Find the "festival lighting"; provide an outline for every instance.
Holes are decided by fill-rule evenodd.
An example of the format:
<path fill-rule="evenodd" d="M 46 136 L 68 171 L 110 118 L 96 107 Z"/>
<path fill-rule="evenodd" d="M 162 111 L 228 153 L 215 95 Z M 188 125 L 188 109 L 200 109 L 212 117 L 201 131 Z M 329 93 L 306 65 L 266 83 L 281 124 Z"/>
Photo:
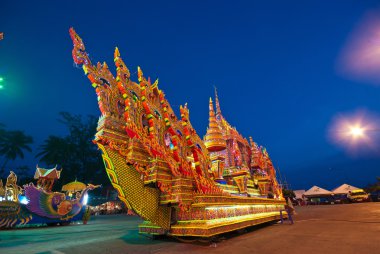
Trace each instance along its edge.
<path fill-rule="evenodd" d="M 74 47 L 72 53 L 75 64 L 81 65 L 97 96 L 101 116 L 98 128 L 99 133 L 96 144 L 102 152 L 105 168 L 113 187 L 117 190 L 119 199 L 131 210 L 145 220 L 139 227 L 139 233 L 156 235 L 160 234 L 184 237 L 210 237 L 267 222 L 279 220 L 286 203 L 282 196 L 282 190 L 276 179 L 275 169 L 267 151 L 252 140 L 248 141 L 223 117 L 217 94 L 215 94 L 215 104 L 210 98 L 209 105 L 209 124 L 203 141 L 191 126 L 187 104 L 180 106 L 180 119 L 176 116 L 163 91 L 158 88 L 158 79 L 152 84 L 149 78 L 145 77 L 141 68 L 137 67 L 137 81 L 131 81 L 131 73 L 122 59 L 117 47 L 114 52 L 114 60 L 116 68 L 116 76 L 112 78 L 106 63 L 95 69 L 79 35 L 71 27 L 70 32 Z M 265 170 L 267 174 L 257 175 L 251 171 L 258 168 Z M 270 194 L 274 198 L 267 198 Z M 185 86 L 183 92 L 187 91 Z"/>
<path fill-rule="evenodd" d="M 21 194 L 21 187 L 16 184 L 17 176 L 12 170 L 7 178 L 6 189 L 7 194 L 0 197 L 1 204 L 0 221 L 0 229 L 26 225 L 27 224 L 38 224 L 56 222 L 66 224 L 81 219 L 85 220 L 88 217 L 76 216 L 83 210 L 82 207 L 87 204 L 88 198 L 87 192 L 101 186 L 89 184 L 84 186 L 84 188 L 72 189 L 76 194 L 74 198 L 67 195 L 69 191 L 57 192 L 51 191 L 55 180 L 59 179 L 61 170 L 57 170 L 56 167 L 52 169 L 45 169 L 37 166 L 36 171 L 34 175 L 37 179 L 37 185 L 31 184 L 26 184 L 23 189 L 24 194 Z M 67 187 L 81 187 L 78 181 L 63 185 Z M 0 190 L 4 190 L 4 186 L 0 186 Z"/>
<path fill-rule="evenodd" d="M 19 202 L 23 204 L 28 204 L 29 202 L 29 200 L 24 196 L 20 196 L 19 198 Z"/>
<path fill-rule="evenodd" d="M 87 205 L 88 201 L 88 195 L 89 194 L 85 193 L 83 198 L 82 205 Z"/>

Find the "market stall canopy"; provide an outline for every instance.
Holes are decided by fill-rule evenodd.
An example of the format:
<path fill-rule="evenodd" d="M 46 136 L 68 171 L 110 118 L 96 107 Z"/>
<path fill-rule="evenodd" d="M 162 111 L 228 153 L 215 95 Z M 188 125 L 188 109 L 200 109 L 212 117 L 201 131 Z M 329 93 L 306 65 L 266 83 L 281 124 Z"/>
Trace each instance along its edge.
<path fill-rule="evenodd" d="M 304 190 L 296 190 L 292 191 L 294 192 L 296 199 L 304 199 L 304 197 L 303 196 L 306 191 Z"/>
<path fill-rule="evenodd" d="M 73 192 L 81 191 L 85 189 L 86 189 L 86 184 L 85 184 L 81 182 L 79 182 L 75 180 L 76 181 L 74 181 L 62 186 L 62 191 Z"/>
<path fill-rule="evenodd" d="M 332 190 L 333 194 L 347 194 L 351 191 L 359 189 L 359 188 L 346 184 L 342 184 L 342 185 Z"/>
<path fill-rule="evenodd" d="M 311 188 L 303 194 L 304 196 L 309 197 L 328 196 L 333 194 L 333 192 L 327 190 L 319 187 L 318 186 L 314 186 Z"/>

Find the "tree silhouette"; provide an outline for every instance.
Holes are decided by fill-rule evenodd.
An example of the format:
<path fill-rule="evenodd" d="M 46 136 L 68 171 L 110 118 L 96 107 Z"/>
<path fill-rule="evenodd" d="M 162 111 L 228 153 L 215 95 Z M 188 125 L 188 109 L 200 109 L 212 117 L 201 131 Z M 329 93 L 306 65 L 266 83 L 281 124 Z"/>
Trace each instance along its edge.
<path fill-rule="evenodd" d="M 85 119 L 79 115 L 74 115 L 67 112 L 61 112 L 58 121 L 67 126 L 69 133 L 66 137 L 49 136 L 39 148 L 40 152 L 36 156 L 43 162 L 50 166 L 61 165 L 63 170 L 60 179 L 57 183 L 57 185 L 64 184 L 75 179 L 88 183 L 88 182 L 92 182 L 96 184 L 110 185 L 107 174 L 106 174 L 100 153 L 92 141 L 96 132 L 97 122 L 97 118 L 93 116 L 89 116 Z"/>
<path fill-rule="evenodd" d="M 2 147 L 4 143 L 5 133 L 6 133 L 5 126 L 4 124 L 0 123 L 0 147 Z M 2 166 L 0 169 L 0 178 L 4 173 L 3 167 Z"/>
<path fill-rule="evenodd" d="M 4 129 L 1 130 L 0 147 L 0 154 L 4 159 L 3 163 L 0 170 L 0 176 L 4 173 L 6 165 L 10 160 L 14 160 L 17 158 L 24 158 L 24 150 L 31 152 L 32 150 L 29 145 L 33 143 L 33 139 L 31 136 L 25 135 L 23 131 L 7 131 Z"/>
<path fill-rule="evenodd" d="M 0 141 L 3 140 L 4 137 L 2 136 L 4 135 L 6 130 L 5 129 L 5 125 L 1 123 L 0 124 Z"/>
<path fill-rule="evenodd" d="M 24 183 L 33 182 L 33 175 L 30 174 L 30 167 L 26 165 L 24 165 L 16 167 L 14 171 L 17 175 L 19 183 Z"/>
<path fill-rule="evenodd" d="M 73 144 L 71 144 L 67 138 L 57 137 L 59 136 L 54 136 L 50 135 L 39 148 L 40 152 L 35 156 L 41 159 L 39 160 L 43 162 L 44 162 L 48 165 L 54 165 L 58 163 L 64 165 L 68 162 L 69 162 L 71 154 L 75 152 L 75 148 Z"/>
<path fill-rule="evenodd" d="M 370 193 L 373 192 L 379 192 L 380 190 L 380 177 L 376 177 L 376 180 L 378 180 L 374 183 L 369 184 L 364 188 L 366 192 Z"/>

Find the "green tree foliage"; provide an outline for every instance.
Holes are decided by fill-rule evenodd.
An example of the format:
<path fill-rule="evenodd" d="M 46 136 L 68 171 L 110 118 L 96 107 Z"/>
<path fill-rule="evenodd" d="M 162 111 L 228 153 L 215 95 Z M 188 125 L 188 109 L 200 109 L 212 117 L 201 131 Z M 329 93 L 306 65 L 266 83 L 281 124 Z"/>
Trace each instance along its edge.
<path fill-rule="evenodd" d="M 54 165 L 59 162 L 60 164 L 65 165 L 69 162 L 71 154 L 75 152 L 75 146 L 67 139 L 69 138 L 64 138 L 50 135 L 39 148 L 40 152 L 35 156 L 41 159 L 39 160 L 49 165 Z"/>
<path fill-rule="evenodd" d="M 288 197 L 295 198 L 295 192 L 294 194 L 293 190 L 283 188 L 285 189 L 281 190 L 283 191 L 283 196 L 287 198 Z"/>
<path fill-rule="evenodd" d="M 1 123 L 0 124 L 0 144 L 3 142 L 6 130 L 5 129 L 5 125 Z"/>
<path fill-rule="evenodd" d="M 22 166 L 15 167 L 13 171 L 17 174 L 18 179 L 18 183 L 21 184 L 29 183 L 34 181 L 34 175 L 31 174 L 31 172 L 30 167 L 26 165 L 22 165 Z"/>
<path fill-rule="evenodd" d="M 5 137 L 6 130 L 5 129 L 5 125 L 1 123 L 0 124 L 0 150 L 3 146 Z M 0 169 L 0 179 L 4 173 L 4 169 L 2 166 Z M 4 159 L 4 164 L 5 162 L 5 157 Z"/>
<path fill-rule="evenodd" d="M 66 137 L 49 136 L 39 148 L 39 152 L 36 157 L 40 158 L 40 162 L 44 162 L 49 167 L 54 167 L 57 163 L 61 166 L 63 170 L 61 174 L 61 178 L 58 183 L 57 186 L 67 183 L 76 179 L 81 182 L 99 184 L 110 185 L 107 175 L 105 171 L 100 151 L 98 151 L 97 147 L 92 141 L 96 132 L 97 120 L 95 116 L 89 116 L 85 118 L 79 115 L 74 115 L 67 112 L 61 112 L 60 115 L 59 121 L 67 127 L 69 133 Z"/>
<path fill-rule="evenodd" d="M 380 191 L 380 177 L 377 177 L 376 180 L 378 180 L 374 183 L 367 185 L 368 186 L 364 188 L 367 193 L 368 191 L 368 193 Z"/>
<path fill-rule="evenodd" d="M 5 129 L 4 125 L 0 125 L 0 155 L 3 159 L 3 163 L 0 169 L 0 176 L 4 173 L 7 163 L 11 160 L 15 160 L 18 158 L 24 158 L 24 152 L 26 151 L 31 152 L 32 150 L 30 146 L 33 142 L 33 138 L 27 135 L 22 131 L 9 131 Z"/>

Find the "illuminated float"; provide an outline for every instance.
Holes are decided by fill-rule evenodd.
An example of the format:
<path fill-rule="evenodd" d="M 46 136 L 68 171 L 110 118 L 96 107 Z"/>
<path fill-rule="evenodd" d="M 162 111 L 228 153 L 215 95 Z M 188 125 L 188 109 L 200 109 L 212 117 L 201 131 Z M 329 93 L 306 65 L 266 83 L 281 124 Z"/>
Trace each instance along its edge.
<path fill-rule="evenodd" d="M 208 237 L 266 222 L 280 220 L 280 210 L 284 209 L 285 202 L 282 196 L 282 191 L 276 180 L 275 170 L 266 150 L 255 143 L 244 138 L 226 121 L 221 112 L 218 99 L 216 96 L 216 114 L 210 98 L 209 127 L 203 141 L 197 134 L 189 121 L 189 111 L 186 104 L 180 107 L 180 119 L 176 116 L 163 91 L 158 88 L 158 80 L 152 83 L 149 78 L 145 78 L 139 66 L 137 72 L 138 82 L 132 81 L 127 67 L 123 61 L 117 47 L 114 53 L 114 60 L 116 67 L 116 77 L 109 71 L 107 63 L 92 65 L 82 40 L 71 27 L 70 32 L 74 47 L 72 54 L 75 63 L 81 66 L 96 92 L 101 115 L 94 141 L 101 151 L 107 173 L 113 186 L 118 192 L 119 199 L 145 220 L 139 227 L 140 233 L 177 236 L 189 236 Z"/>
<path fill-rule="evenodd" d="M 26 225 L 38 224 L 57 225 L 55 224 L 66 225 L 73 221 L 81 220 L 86 207 L 87 193 L 88 191 L 98 187 L 90 184 L 84 188 L 75 192 L 75 197 L 62 192 L 52 192 L 52 188 L 54 181 L 60 178 L 61 171 L 56 168 L 48 169 L 37 167 L 34 177 L 37 181 L 36 187 L 33 183 L 24 185 L 24 189 L 17 185 L 17 175 L 11 171 L 4 186 L 0 178 L 0 229 Z"/>

